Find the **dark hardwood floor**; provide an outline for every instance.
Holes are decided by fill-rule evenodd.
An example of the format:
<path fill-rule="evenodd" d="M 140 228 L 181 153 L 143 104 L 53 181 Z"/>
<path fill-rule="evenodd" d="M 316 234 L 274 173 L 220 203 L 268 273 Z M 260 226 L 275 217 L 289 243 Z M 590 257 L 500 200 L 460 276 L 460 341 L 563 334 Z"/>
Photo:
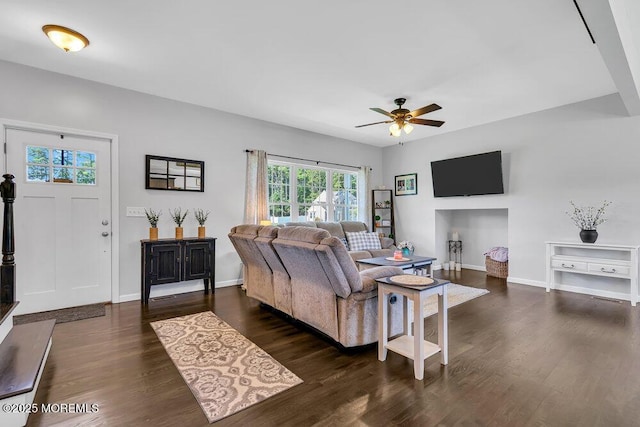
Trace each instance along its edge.
<path fill-rule="evenodd" d="M 148 324 L 155 320 L 211 310 L 303 379 L 304 383 L 216 423 L 220 425 L 301 426 L 386 425 L 453 426 L 632 426 L 640 424 L 640 307 L 566 292 L 545 293 L 544 289 L 507 283 L 475 271 L 436 272 L 436 276 L 448 277 L 452 282 L 489 289 L 491 293 L 449 310 L 449 366 L 441 367 L 437 355 L 427 360 L 424 381 L 414 380 L 412 361 L 390 352 L 386 362 L 378 362 L 376 346 L 345 353 L 317 335 L 260 306 L 237 287 L 217 289 L 215 296 L 192 293 L 150 302 L 144 309 L 138 301 L 107 306 L 107 316 L 57 325 L 50 354 L 36 397 L 36 403 L 98 403 L 100 411 L 88 414 L 31 414 L 28 426 L 72 425 L 149 426 L 208 426 L 201 409 Z M 435 315 L 425 320 L 427 334 L 437 336 L 437 320 Z"/>

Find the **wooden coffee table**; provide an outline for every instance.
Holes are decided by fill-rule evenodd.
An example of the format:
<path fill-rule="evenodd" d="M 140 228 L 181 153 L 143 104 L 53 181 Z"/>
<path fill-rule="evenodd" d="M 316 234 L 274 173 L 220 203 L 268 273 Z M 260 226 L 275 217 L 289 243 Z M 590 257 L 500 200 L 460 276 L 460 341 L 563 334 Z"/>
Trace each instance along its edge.
<path fill-rule="evenodd" d="M 417 269 L 423 269 L 428 277 L 433 277 L 432 264 L 437 258 L 410 255 L 405 257 L 401 260 L 389 260 L 390 257 L 379 257 L 362 259 L 355 261 L 360 265 L 383 266 L 395 266 L 400 267 L 405 270 L 410 268 Z"/>
<path fill-rule="evenodd" d="M 425 359 L 440 352 L 440 360 L 442 365 L 448 365 L 448 332 L 447 287 L 448 281 L 431 279 L 434 283 L 424 286 L 400 284 L 392 279 L 400 276 L 377 279 L 378 287 L 378 359 L 382 361 L 386 360 L 387 350 L 393 351 L 414 361 L 414 374 L 416 379 L 420 380 L 424 379 L 424 363 Z M 424 340 L 424 328 L 423 305 L 427 297 L 433 294 L 438 294 L 438 344 Z M 404 296 L 403 301 L 403 334 L 389 341 L 388 316 L 388 300 L 391 294 Z M 408 300 L 413 301 L 413 335 L 411 329 L 411 320 L 408 315 Z M 419 279 L 430 279 L 423 276 L 403 275 Z"/>

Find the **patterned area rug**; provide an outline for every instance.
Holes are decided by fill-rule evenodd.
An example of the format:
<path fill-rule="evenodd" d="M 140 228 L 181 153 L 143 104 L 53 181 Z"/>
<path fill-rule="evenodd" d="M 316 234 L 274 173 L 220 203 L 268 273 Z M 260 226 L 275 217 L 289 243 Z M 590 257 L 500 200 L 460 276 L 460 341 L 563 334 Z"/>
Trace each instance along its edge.
<path fill-rule="evenodd" d="M 87 305 L 56 310 L 34 313 L 14 316 L 13 321 L 14 325 L 18 325 L 40 321 L 55 319 L 57 324 L 97 317 L 105 316 L 105 303 Z"/>
<path fill-rule="evenodd" d="M 448 309 L 450 308 L 489 293 L 489 290 L 476 288 L 451 283 L 447 285 Z M 424 303 L 423 306 L 423 314 L 425 318 L 437 313 L 438 306 L 437 301 L 437 295 L 430 295 Z"/>
<path fill-rule="evenodd" d="M 250 341 L 211 312 L 204 312 L 151 323 L 158 337 L 203 410 L 210 423 L 224 418 L 302 382 L 300 378 L 284 367 L 263 350 Z"/>

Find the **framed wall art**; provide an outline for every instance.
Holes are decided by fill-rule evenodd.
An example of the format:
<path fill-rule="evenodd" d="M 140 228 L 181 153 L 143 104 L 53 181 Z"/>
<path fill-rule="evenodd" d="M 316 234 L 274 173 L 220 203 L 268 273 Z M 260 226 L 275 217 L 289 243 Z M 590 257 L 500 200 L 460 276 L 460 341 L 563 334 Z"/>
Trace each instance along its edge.
<path fill-rule="evenodd" d="M 400 175 L 395 176 L 395 196 L 416 195 L 417 193 L 417 173 L 410 174 Z"/>

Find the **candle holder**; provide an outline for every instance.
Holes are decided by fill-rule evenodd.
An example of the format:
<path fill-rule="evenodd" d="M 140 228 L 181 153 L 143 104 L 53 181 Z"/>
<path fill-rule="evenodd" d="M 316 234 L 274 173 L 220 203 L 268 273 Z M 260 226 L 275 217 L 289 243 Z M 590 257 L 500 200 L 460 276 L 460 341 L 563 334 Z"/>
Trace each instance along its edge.
<path fill-rule="evenodd" d="M 450 270 L 461 271 L 462 259 L 462 240 L 448 240 L 448 246 L 450 265 Z"/>

